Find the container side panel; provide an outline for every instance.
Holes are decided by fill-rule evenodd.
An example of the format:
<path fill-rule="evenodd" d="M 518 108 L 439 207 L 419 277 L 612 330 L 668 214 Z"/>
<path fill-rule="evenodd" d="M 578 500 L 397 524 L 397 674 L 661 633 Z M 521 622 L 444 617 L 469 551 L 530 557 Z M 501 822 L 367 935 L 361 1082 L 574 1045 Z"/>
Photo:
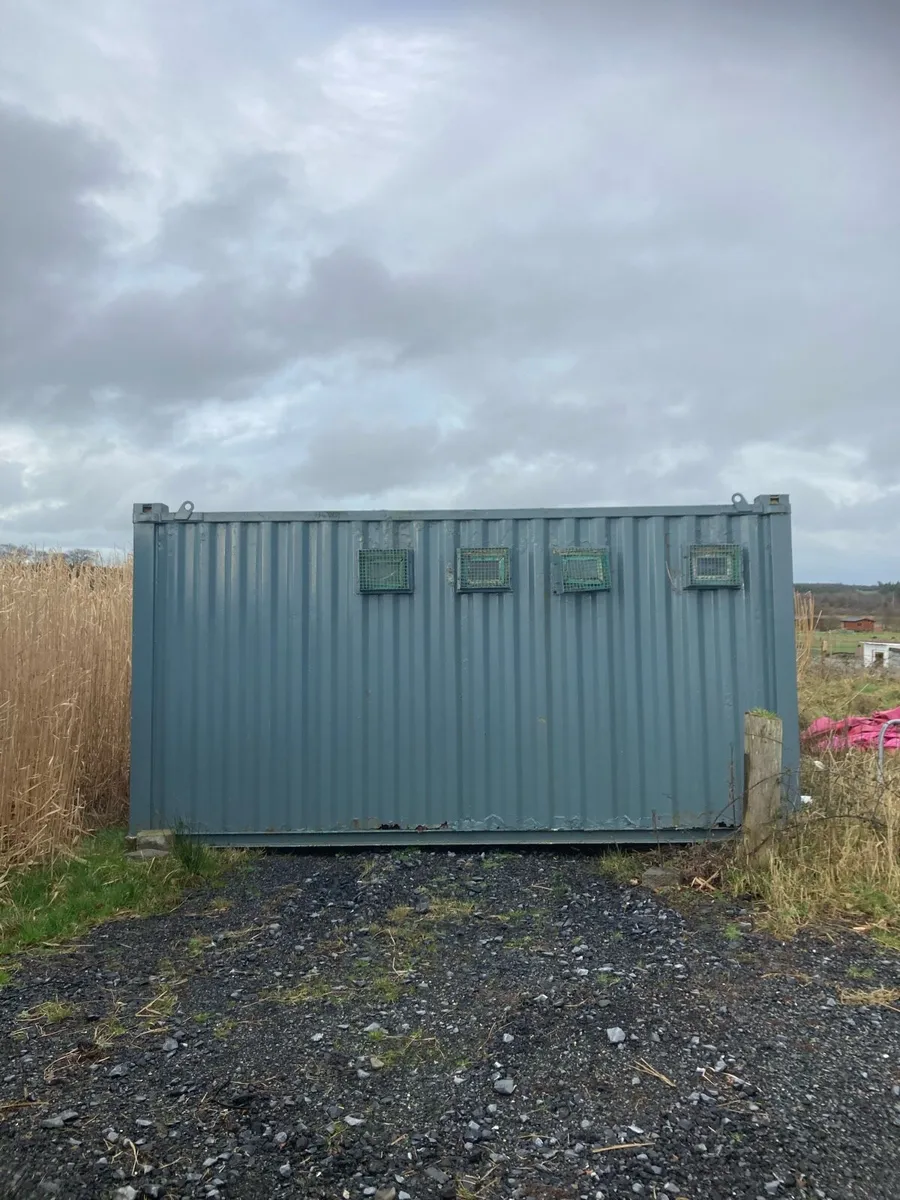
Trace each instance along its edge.
<path fill-rule="evenodd" d="M 777 711 L 785 720 L 785 767 L 794 780 L 798 761 L 789 509 L 748 504 L 690 510 L 576 510 L 551 513 L 239 515 L 169 519 L 166 511 L 135 525 L 135 571 L 132 825 L 177 823 L 232 840 L 410 834 L 620 834 L 623 839 L 734 827 L 739 819 L 744 711 L 756 707 Z M 509 590 L 459 592 L 457 550 L 495 547 L 509 550 Z M 360 550 L 409 550 L 410 591 L 361 593 L 357 574 Z M 558 551 L 597 548 L 608 552 L 608 589 L 562 592 Z M 741 578 L 715 586 L 695 586 L 693 546 L 738 545 Z"/>

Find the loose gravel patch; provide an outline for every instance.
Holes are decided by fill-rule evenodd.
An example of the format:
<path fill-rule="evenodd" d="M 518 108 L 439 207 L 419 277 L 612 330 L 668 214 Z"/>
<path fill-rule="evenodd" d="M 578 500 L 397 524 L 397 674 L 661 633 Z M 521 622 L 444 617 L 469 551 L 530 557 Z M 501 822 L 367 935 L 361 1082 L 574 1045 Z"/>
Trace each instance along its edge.
<path fill-rule="evenodd" d="M 23 960 L 0 995 L 0 1196 L 85 1198 L 189 1197 L 395 1200 L 643 1196 L 648 1200 L 796 1197 L 879 1200 L 900 1195 L 900 970 L 897 957 L 852 936 L 836 943 L 806 937 L 784 945 L 755 930 L 746 911 L 684 915 L 650 892 L 602 879 L 592 855 L 543 853 L 469 855 L 405 852 L 373 856 L 265 855 L 218 890 L 193 894 L 174 915 L 106 924 L 69 949 Z"/>

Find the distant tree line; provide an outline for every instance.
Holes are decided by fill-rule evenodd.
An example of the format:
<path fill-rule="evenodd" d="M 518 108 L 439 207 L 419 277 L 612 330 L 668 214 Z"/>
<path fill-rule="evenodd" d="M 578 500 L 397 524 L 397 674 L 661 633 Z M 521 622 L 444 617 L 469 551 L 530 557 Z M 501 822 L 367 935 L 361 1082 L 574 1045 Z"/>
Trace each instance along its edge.
<path fill-rule="evenodd" d="M 873 585 L 848 585 L 837 583 L 815 584 L 796 583 L 797 591 L 812 593 L 815 599 L 816 609 L 824 619 L 845 616 L 870 616 L 883 623 L 885 628 L 900 628 L 900 582 L 879 582 Z"/>
<path fill-rule="evenodd" d="M 80 548 L 52 551 L 25 546 L 6 543 L 0 543 L 0 560 L 10 559 L 38 565 L 61 557 L 70 567 L 97 566 L 101 564 L 101 556 L 97 551 Z"/>

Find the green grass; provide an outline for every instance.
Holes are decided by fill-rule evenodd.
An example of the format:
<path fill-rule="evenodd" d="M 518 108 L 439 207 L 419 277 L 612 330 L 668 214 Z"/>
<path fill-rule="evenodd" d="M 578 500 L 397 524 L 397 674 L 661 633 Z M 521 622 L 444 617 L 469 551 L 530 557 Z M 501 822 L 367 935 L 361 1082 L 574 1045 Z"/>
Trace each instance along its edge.
<path fill-rule="evenodd" d="M 640 864 L 636 855 L 632 852 L 613 850 L 603 852 L 597 857 L 596 864 L 597 872 L 602 876 L 618 883 L 627 884 L 633 879 L 638 877 L 640 873 Z"/>
<path fill-rule="evenodd" d="M 189 839 L 177 839 L 172 856 L 140 862 L 124 858 L 124 832 L 107 830 L 83 840 L 77 856 L 9 873 L 0 892 L 0 963 L 4 956 L 39 947 L 54 947 L 83 933 L 102 922 L 117 916 L 142 916 L 168 911 L 178 904 L 186 886 L 216 881 L 242 858 L 237 851 L 216 852 Z"/>
<path fill-rule="evenodd" d="M 185 874 L 191 878 L 205 878 L 216 873 L 220 852 L 204 844 L 185 824 L 178 822 L 173 830 L 172 847 L 172 855 L 179 863 Z"/>
<path fill-rule="evenodd" d="M 870 935 L 874 941 L 886 948 L 894 951 L 900 953 L 900 934 L 891 930 L 883 929 L 874 929 Z"/>
<path fill-rule="evenodd" d="M 834 630 L 828 631 L 816 632 L 814 636 L 813 649 L 819 655 L 824 641 L 827 653 L 836 654 L 854 654 L 862 643 L 868 641 L 889 642 L 900 643 L 900 633 L 889 631 L 865 632 L 865 633 L 848 630 Z"/>
<path fill-rule="evenodd" d="M 729 922 L 724 926 L 723 933 L 726 940 L 733 943 L 739 942 L 743 936 L 741 928 L 735 923 Z"/>

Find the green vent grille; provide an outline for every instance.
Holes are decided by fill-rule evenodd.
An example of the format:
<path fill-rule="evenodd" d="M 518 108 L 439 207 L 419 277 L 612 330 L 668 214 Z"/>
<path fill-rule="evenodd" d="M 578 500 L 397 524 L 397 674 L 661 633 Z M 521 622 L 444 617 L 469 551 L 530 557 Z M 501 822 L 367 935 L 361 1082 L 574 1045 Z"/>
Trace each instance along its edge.
<path fill-rule="evenodd" d="M 364 594 L 407 593 L 412 591 L 412 552 L 408 549 L 360 549 L 358 553 L 358 575 L 359 593 Z"/>
<path fill-rule="evenodd" d="M 557 552 L 559 579 L 559 590 L 563 593 L 575 593 L 610 590 L 610 583 L 609 555 L 607 549 L 572 549 Z"/>
<path fill-rule="evenodd" d="M 510 549 L 505 547 L 497 548 L 471 548 L 457 550 L 457 591 L 462 592 L 487 591 L 504 591 L 510 589 Z"/>
<path fill-rule="evenodd" d="M 742 569 L 741 546 L 732 544 L 720 544 L 718 545 L 695 545 L 690 547 L 689 556 L 689 574 L 691 586 L 700 588 L 707 587 L 737 587 L 741 585 Z"/>

